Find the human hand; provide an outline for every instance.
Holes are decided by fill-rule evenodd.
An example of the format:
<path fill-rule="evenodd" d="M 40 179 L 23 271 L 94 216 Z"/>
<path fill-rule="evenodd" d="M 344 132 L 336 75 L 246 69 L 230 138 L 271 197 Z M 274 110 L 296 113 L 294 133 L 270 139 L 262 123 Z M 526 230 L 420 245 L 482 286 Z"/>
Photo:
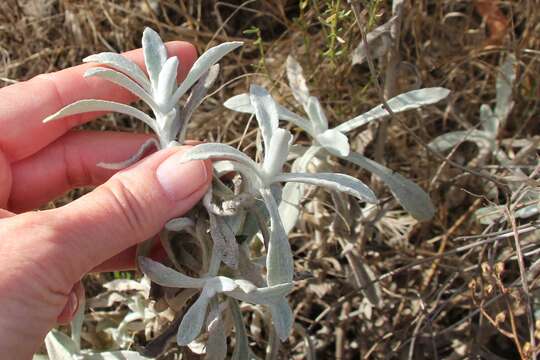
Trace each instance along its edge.
<path fill-rule="evenodd" d="M 170 148 L 151 155 L 132 167 L 116 173 L 96 166 L 99 162 L 119 162 L 129 157 L 148 139 L 147 135 L 105 132 L 75 131 L 71 129 L 95 117 L 96 113 L 72 116 L 45 125 L 43 119 L 66 105 L 83 98 L 103 99 L 127 103 L 134 99 L 128 92 L 104 80 L 83 77 L 84 70 L 93 65 L 82 65 L 51 74 L 41 75 L 30 80 L 0 89 L 0 359 L 30 359 L 48 331 L 58 323 L 68 322 L 75 312 L 83 292 L 80 280 L 87 272 L 128 268 L 134 265 L 134 246 L 158 233 L 167 220 L 184 214 L 200 200 L 211 180 L 211 165 L 200 160 L 180 164 L 183 148 Z M 72 188 L 89 185 L 98 187 L 88 194 L 60 208 L 42 211 L 31 211 Z M 184 77 L 196 58 L 196 51 L 189 43 L 172 42 L 167 44 L 168 52 L 179 57 L 181 62 L 179 78 Z M 143 64 L 142 50 L 135 50 L 125 54 L 139 65 Z"/>

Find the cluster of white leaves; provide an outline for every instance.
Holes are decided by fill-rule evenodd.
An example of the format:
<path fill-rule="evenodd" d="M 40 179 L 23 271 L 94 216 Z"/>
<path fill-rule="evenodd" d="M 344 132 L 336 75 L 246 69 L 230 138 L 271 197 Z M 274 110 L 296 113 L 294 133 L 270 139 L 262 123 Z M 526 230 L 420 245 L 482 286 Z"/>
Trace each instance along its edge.
<path fill-rule="evenodd" d="M 194 345 L 205 327 L 208 335 L 206 354 L 209 359 L 224 359 L 227 353 L 224 313 L 231 314 L 236 328 L 236 346 L 233 359 L 253 359 L 237 302 L 268 306 L 276 335 L 283 341 L 289 336 L 294 322 L 292 310 L 286 297 L 293 289 L 294 265 L 293 256 L 287 235 L 298 219 L 300 202 L 307 185 L 323 186 L 331 191 L 350 195 L 366 203 L 377 204 L 378 200 L 372 190 L 359 180 L 348 175 L 331 172 L 308 172 L 308 166 L 318 153 L 336 156 L 371 171 L 387 185 L 398 200 L 412 215 L 421 220 L 430 218 L 435 212 L 428 195 L 413 182 L 352 150 L 347 134 L 371 121 L 381 119 L 390 115 L 382 105 L 332 128 L 318 99 L 310 95 L 300 64 L 290 56 L 287 61 L 287 75 L 295 98 L 302 106 L 308 118 L 300 116 L 279 105 L 263 87 L 251 85 L 249 92 L 229 99 L 224 105 L 234 110 L 254 114 L 261 132 L 263 159 L 258 163 L 242 152 L 228 145 L 213 143 L 199 144 L 185 153 L 184 161 L 213 159 L 216 176 L 212 187 L 202 201 L 208 217 L 202 218 L 195 213 L 191 216 L 170 220 L 162 232 L 160 238 L 174 269 L 144 257 L 139 257 L 139 268 L 153 281 L 152 285 L 169 289 L 189 289 L 188 294 L 181 294 L 180 312 L 192 295 L 200 292 L 199 296 L 184 313 L 179 324 L 176 339 L 179 345 Z M 104 100 L 82 100 L 67 106 L 44 120 L 48 121 L 79 113 L 101 111 L 115 111 L 132 116 L 144 122 L 156 133 L 159 141 L 150 140 L 131 158 L 119 164 L 100 164 L 110 168 L 120 168 L 131 164 L 142 156 L 148 146 L 154 145 L 159 148 L 178 145 L 184 141 L 187 122 L 216 78 L 218 71 L 217 61 L 242 44 L 238 42 L 225 43 L 212 48 L 199 57 L 182 83 L 176 83 L 179 61 L 176 57 L 168 57 L 166 49 L 158 34 L 147 28 L 143 35 L 143 50 L 147 74 L 133 62 L 118 54 L 104 53 L 88 57 L 84 61 L 100 63 L 106 66 L 92 68 L 84 75 L 104 78 L 128 90 L 148 104 L 153 113 L 152 117 L 131 106 Z M 408 92 L 387 100 L 393 113 L 414 109 L 440 101 L 448 95 L 448 90 L 441 88 L 427 88 Z M 185 232 L 195 239 L 202 258 L 191 261 L 191 265 L 200 263 L 198 278 L 182 274 L 184 267 L 194 270 L 182 262 L 174 251 L 168 233 Z M 289 121 L 313 137 L 313 145 L 305 149 L 292 146 L 293 135 L 287 130 L 279 127 L 279 120 Z M 62 348 L 74 358 L 82 353 L 80 343 L 68 344 L 60 332 L 52 332 L 48 338 L 51 345 L 50 353 Z M 143 322 L 153 316 L 139 303 L 130 303 L 131 314 L 123 323 L 125 328 L 132 320 Z M 263 240 L 266 254 L 260 259 L 251 258 L 249 243 L 258 233 Z M 237 173 L 242 181 L 233 190 L 220 181 L 220 174 Z M 284 164 L 297 155 L 290 172 L 284 171 Z M 184 105 L 180 106 L 179 99 L 191 89 L 191 93 Z M 121 343 L 123 334 L 118 332 L 116 337 Z"/>
<path fill-rule="evenodd" d="M 34 355 L 33 360 L 149 360 L 149 358 L 142 356 L 138 352 L 121 350 L 114 351 L 98 352 L 91 349 L 81 349 L 81 336 L 83 327 L 85 308 L 84 298 L 79 305 L 78 311 L 74 319 L 71 324 L 71 337 L 58 330 L 54 329 L 49 332 L 44 340 L 48 355 Z M 119 336 L 128 336 L 122 329 L 129 323 L 136 320 L 145 320 L 145 315 L 141 318 L 140 312 L 148 312 L 148 309 L 144 309 L 139 306 L 139 309 L 129 312 L 116 330 Z M 139 285 L 145 286 L 142 282 L 135 282 Z"/>
<path fill-rule="evenodd" d="M 167 50 L 159 35 L 152 29 L 146 28 L 143 33 L 142 44 L 147 74 L 132 61 L 120 54 L 109 52 L 88 56 L 82 61 L 101 64 L 106 66 L 93 67 L 86 71 L 84 77 L 96 77 L 104 79 L 116 84 L 129 91 L 145 102 L 153 112 L 153 117 L 131 106 L 111 101 L 90 99 L 78 101 L 67 106 L 46 118 L 45 122 L 76 114 L 99 111 L 116 112 L 128 115 L 140 120 L 150 127 L 159 138 L 158 149 L 184 142 L 187 123 L 194 111 L 201 103 L 209 88 L 215 80 L 219 71 L 219 67 L 216 63 L 225 55 L 242 45 L 242 42 L 226 42 L 210 49 L 200 56 L 193 65 L 185 79 L 177 85 L 177 75 L 180 64 L 179 60 L 176 56 L 168 57 Z M 130 159 L 125 162 L 117 164 L 103 164 L 104 167 L 117 168 L 125 167 L 138 160 L 146 148 L 156 140 L 150 140 L 142 146 L 141 150 Z M 182 108 L 179 101 L 191 89 L 191 94 Z"/>
<path fill-rule="evenodd" d="M 310 96 L 301 66 L 291 56 L 287 60 L 287 74 L 294 97 L 304 109 L 308 119 L 294 113 L 277 104 L 278 119 L 290 122 L 307 132 L 313 139 L 313 145 L 292 166 L 300 171 L 306 171 L 308 165 L 318 152 L 322 150 L 359 166 L 373 173 L 386 184 L 403 207 L 419 220 L 428 220 L 434 215 L 434 207 L 428 195 L 417 185 L 413 182 L 356 152 L 351 151 L 349 141 L 346 134 L 370 122 L 390 116 L 389 112 L 381 104 L 365 113 L 341 123 L 333 129 L 329 129 L 328 120 L 317 98 Z M 449 94 L 449 90 L 438 87 L 410 91 L 391 98 L 387 102 L 393 113 L 416 109 L 426 105 L 433 104 L 443 99 Z M 280 206 L 280 212 L 287 223 L 286 230 L 290 232 L 299 214 L 299 202 L 304 192 L 302 185 L 288 185 L 284 189 L 283 201 Z M 257 113 L 249 94 L 241 94 L 227 100 L 224 105 L 233 110 L 246 113 Z"/>
<path fill-rule="evenodd" d="M 516 77 L 516 59 L 514 54 L 509 53 L 500 66 L 496 80 L 496 94 L 495 105 L 493 109 L 487 104 L 482 104 L 479 111 L 480 119 L 479 129 L 470 129 L 446 133 L 436 138 L 429 144 L 432 149 L 442 152 L 446 152 L 464 142 L 473 142 L 479 149 L 478 159 L 482 162 L 490 155 L 503 166 L 512 165 L 512 162 L 501 148 L 497 138 L 513 107 L 512 91 Z M 529 192 L 520 199 L 524 205 L 514 211 L 514 215 L 518 218 L 527 218 L 538 214 L 540 210 L 540 199 L 537 192 Z M 492 205 L 478 209 L 475 213 L 480 222 L 487 225 L 504 216 L 504 206 Z M 515 178 L 527 179 L 527 175 L 519 168 L 510 170 Z M 510 184 L 512 190 L 517 190 L 517 186 L 514 182 Z M 529 141 L 522 142 L 523 147 L 531 145 Z M 518 140 L 514 143 L 519 145 Z"/>

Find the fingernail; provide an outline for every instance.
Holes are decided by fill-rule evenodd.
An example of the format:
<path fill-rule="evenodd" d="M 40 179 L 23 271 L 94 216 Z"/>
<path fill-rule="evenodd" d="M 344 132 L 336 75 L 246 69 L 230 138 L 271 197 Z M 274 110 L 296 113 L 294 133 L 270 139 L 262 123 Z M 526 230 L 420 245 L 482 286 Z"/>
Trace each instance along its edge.
<path fill-rule="evenodd" d="M 203 161 L 196 161 L 182 162 L 184 152 L 180 151 L 166 159 L 158 168 L 156 174 L 158 180 L 164 190 L 171 200 L 176 202 L 185 199 L 203 186 L 207 182 L 208 176 L 206 167 Z"/>

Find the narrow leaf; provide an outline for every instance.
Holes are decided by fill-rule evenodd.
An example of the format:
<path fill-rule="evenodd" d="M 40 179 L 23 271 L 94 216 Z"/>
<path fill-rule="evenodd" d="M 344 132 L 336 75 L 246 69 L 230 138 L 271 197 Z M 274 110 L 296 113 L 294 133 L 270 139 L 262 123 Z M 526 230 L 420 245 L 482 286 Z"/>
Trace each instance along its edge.
<path fill-rule="evenodd" d="M 485 132 L 473 129 L 472 130 L 462 131 L 456 131 L 447 133 L 440 136 L 436 138 L 429 143 L 429 147 L 435 151 L 444 152 L 450 149 L 463 142 L 468 141 L 477 143 L 479 147 L 483 147 L 494 148 L 495 144 L 494 140 L 491 135 Z"/>
<path fill-rule="evenodd" d="M 200 279 L 187 276 L 148 258 L 140 257 L 139 259 L 139 265 L 144 274 L 145 274 L 153 281 L 158 284 L 166 287 L 179 288 L 201 288 L 205 285 L 206 279 Z"/>
<path fill-rule="evenodd" d="M 499 121 L 497 117 L 493 112 L 489 105 L 483 103 L 480 108 L 480 117 L 481 125 L 483 129 L 491 134 L 496 135 L 498 130 L 499 125 Z"/>
<path fill-rule="evenodd" d="M 210 49 L 200 56 L 193 65 L 186 78 L 181 84 L 174 94 L 172 103 L 176 104 L 179 100 L 204 73 L 224 56 L 237 48 L 243 44 L 243 42 L 226 42 Z"/>
<path fill-rule="evenodd" d="M 252 159 L 240 151 L 228 145 L 217 143 L 206 143 L 204 144 L 200 144 L 188 150 L 184 155 L 185 162 L 193 160 L 205 160 L 210 159 L 235 161 L 250 168 L 256 174 L 260 173 L 258 166 Z"/>
<path fill-rule="evenodd" d="M 351 152 L 345 159 L 367 170 L 372 173 L 388 186 L 390 190 L 397 200 L 403 207 L 408 212 L 419 221 L 423 221 L 431 219 L 435 212 L 435 208 L 429 196 L 425 191 L 412 181 L 373 161 L 355 152 Z"/>
<path fill-rule="evenodd" d="M 251 360 L 254 358 L 251 354 L 251 351 L 249 347 L 249 342 L 245 328 L 241 311 L 235 299 L 229 299 L 229 307 L 231 310 L 233 320 L 235 328 L 235 334 L 236 344 L 231 360 Z"/>
<path fill-rule="evenodd" d="M 234 111 L 245 113 L 254 114 L 255 110 L 251 103 L 249 95 L 250 94 L 244 93 L 232 97 L 225 101 L 223 105 L 227 108 Z M 311 124 L 307 120 L 296 114 L 290 111 L 284 107 L 276 103 L 279 119 L 281 120 L 288 121 L 302 129 L 308 132 L 312 132 L 313 130 Z"/>
<path fill-rule="evenodd" d="M 44 123 L 61 118 L 72 115 L 83 113 L 103 111 L 107 112 L 111 111 L 120 113 L 134 117 L 142 121 L 157 133 L 153 119 L 142 111 L 127 105 L 110 101 L 88 99 L 90 100 L 80 100 L 65 107 L 56 113 L 49 116 L 43 120 Z"/>
<path fill-rule="evenodd" d="M 72 356 L 77 354 L 78 350 L 76 345 L 74 341 L 66 335 L 61 332 L 54 329 L 49 332 L 45 338 L 45 343 L 49 357 L 50 358 L 56 360 L 72 360 Z"/>
<path fill-rule="evenodd" d="M 156 93 L 155 98 L 161 109 L 161 112 L 166 113 L 170 111 L 174 105 L 174 103 L 169 103 L 169 100 L 176 86 L 176 82 L 178 65 L 178 59 L 176 56 L 168 59 L 163 65 L 159 74 L 158 79 Z"/>
<path fill-rule="evenodd" d="M 297 183 L 289 182 L 283 187 L 282 196 L 282 200 L 279 204 L 279 213 L 283 223 L 284 229 L 287 234 L 292 230 L 299 218 L 300 212 L 300 202 L 304 195 L 305 189 L 305 185 L 302 183 Z M 307 172 L 308 165 L 316 154 L 320 151 L 321 148 L 317 146 L 311 146 L 297 159 L 293 162 L 291 172 Z"/>
<path fill-rule="evenodd" d="M 195 226 L 195 222 L 191 219 L 187 217 L 179 217 L 181 218 L 176 218 L 171 220 L 166 223 L 165 228 L 170 231 L 180 232 L 183 231 L 188 228 L 192 228 Z"/>
<path fill-rule="evenodd" d="M 277 106 L 274 100 L 268 92 L 262 87 L 255 85 L 250 85 L 250 101 L 253 106 L 255 115 L 260 128 L 264 145 L 264 152 L 265 160 L 271 151 L 267 148 L 270 146 L 270 141 L 275 130 L 278 129 L 279 121 Z"/>
<path fill-rule="evenodd" d="M 266 143 L 265 156 L 263 164 L 263 170 L 267 179 L 270 179 L 282 172 L 283 166 L 287 159 L 289 149 L 293 139 L 292 134 L 287 130 L 280 128 L 274 130 L 273 135 L 268 143 Z"/>
<path fill-rule="evenodd" d="M 185 314 L 178 329 L 177 340 L 178 345 L 185 346 L 187 345 L 197 338 L 203 326 L 207 311 L 207 307 L 210 300 L 215 294 L 215 292 L 205 287 L 200 296 Z"/>
<path fill-rule="evenodd" d="M 512 95 L 513 86 L 516 78 L 516 71 L 515 67 L 516 63 L 516 59 L 514 54 L 509 53 L 506 58 L 500 69 L 500 71 L 496 81 L 496 99 L 495 114 L 500 124 L 505 121 L 513 106 Z"/>
<path fill-rule="evenodd" d="M 350 151 L 350 147 L 348 139 L 346 135 L 339 131 L 334 129 L 329 129 L 320 134 L 315 137 L 315 141 L 322 147 L 326 149 L 331 152 L 335 152 L 341 156 L 347 156 Z"/>
<path fill-rule="evenodd" d="M 278 208 L 274 198 L 269 190 L 262 190 L 261 194 L 270 216 L 270 239 L 267 251 L 266 263 L 267 267 L 267 282 L 270 286 L 292 282 L 294 269 L 293 257 L 289 242 L 280 218 Z"/>
<path fill-rule="evenodd" d="M 221 315 L 218 303 L 216 299 L 212 299 L 210 306 L 210 310 L 207 322 L 208 338 L 206 349 L 206 360 L 224 360 L 227 354 L 227 347 L 226 330 Z"/>
<path fill-rule="evenodd" d="M 84 63 L 93 62 L 105 65 L 122 72 L 130 77 L 142 87 L 146 92 L 151 92 L 152 88 L 149 80 L 145 74 L 138 65 L 122 55 L 110 52 L 104 52 L 97 54 L 91 55 L 83 59 Z"/>
<path fill-rule="evenodd" d="M 118 85 L 126 89 L 148 104 L 152 109 L 157 109 L 157 104 L 148 92 L 144 88 L 129 77 L 115 70 L 110 69 L 101 67 L 95 67 L 89 69 L 85 72 L 84 77 L 99 77 L 105 79 Z"/>
<path fill-rule="evenodd" d="M 159 150 L 160 146 L 159 142 L 154 138 L 150 138 L 142 144 L 136 153 L 129 158 L 123 161 L 115 163 L 111 163 L 99 162 L 96 166 L 107 169 L 114 170 L 118 170 L 126 168 L 134 164 L 141 159 L 150 147 L 154 147 Z"/>
<path fill-rule="evenodd" d="M 283 341 L 287 340 L 291 332 L 294 321 L 294 316 L 291 308 L 287 300 L 288 299 L 283 299 L 277 303 L 270 305 L 270 307 L 272 318 L 276 332 L 279 338 Z"/>
<path fill-rule="evenodd" d="M 81 347 L 81 336 L 83 324 L 85 316 L 86 304 L 86 298 L 84 293 L 82 297 L 79 301 L 79 307 L 71 323 L 71 340 L 75 343 L 77 351 L 80 351 Z"/>
<path fill-rule="evenodd" d="M 209 212 L 210 224 L 210 233 L 217 251 L 221 254 L 221 259 L 225 264 L 233 269 L 237 269 L 238 267 L 239 250 L 235 235 L 235 234 L 226 222 L 221 217 Z"/>
<path fill-rule="evenodd" d="M 301 65 L 289 54 L 286 61 L 286 69 L 288 81 L 292 91 L 293 95 L 298 102 L 305 107 L 306 107 L 310 95 L 303 72 Z"/>
<path fill-rule="evenodd" d="M 294 183 L 290 182 L 285 184 L 283 188 L 282 196 L 282 200 L 279 205 L 279 212 L 284 227 L 284 231 L 288 234 L 293 229 L 297 222 L 299 218 L 300 212 L 300 203 L 304 195 L 304 184 L 300 183 Z"/>
<path fill-rule="evenodd" d="M 392 112 L 397 113 L 418 108 L 422 106 L 436 103 L 447 97 L 450 92 L 448 89 L 437 87 L 414 90 L 401 94 L 390 99 L 387 102 Z M 342 132 L 347 132 L 366 124 L 371 121 L 379 119 L 390 115 L 387 110 L 384 109 L 383 105 L 379 105 L 365 113 L 343 123 L 336 127 L 335 129 Z"/>
<path fill-rule="evenodd" d="M 174 133 L 178 134 L 178 141 L 183 142 L 189 121 L 195 111 L 202 102 L 209 89 L 214 83 L 219 73 L 219 64 L 215 64 L 205 73 L 193 87 L 191 92 L 180 114 L 180 120 L 174 124 Z"/>
<path fill-rule="evenodd" d="M 323 132 L 328 129 L 328 121 L 320 103 L 318 99 L 313 96 L 309 96 L 307 104 L 306 111 L 313 125 L 314 133 L 319 134 Z"/>
<path fill-rule="evenodd" d="M 352 65 L 363 63 L 367 58 L 368 48 L 371 53 L 372 58 L 375 59 L 382 57 L 388 52 L 392 44 L 392 40 L 390 30 L 395 21 L 399 18 L 395 16 L 388 21 L 367 34 L 366 38 L 367 42 L 367 47 L 363 39 L 361 42 L 352 52 Z"/>
<path fill-rule="evenodd" d="M 223 276 L 214 276 L 216 277 L 209 278 L 206 282 L 206 283 L 205 287 L 219 293 L 232 291 L 238 288 L 238 284 L 233 280 L 227 277 Z"/>
<path fill-rule="evenodd" d="M 239 287 L 232 291 L 225 293 L 229 296 L 237 299 L 242 301 L 254 304 L 261 304 L 265 305 L 272 304 L 279 302 L 287 295 L 292 291 L 293 287 L 293 283 L 287 283 L 261 288 L 257 288 L 253 285 L 253 289 L 243 289 Z"/>
<path fill-rule="evenodd" d="M 143 33 L 142 43 L 144 58 L 147 71 L 154 89 L 157 89 L 159 81 L 159 77 L 161 70 L 167 59 L 167 50 L 160 36 L 153 29 L 146 27 Z"/>
<path fill-rule="evenodd" d="M 359 180 L 351 176 L 343 174 L 327 173 L 319 173 L 315 174 L 303 173 L 289 173 L 280 175 L 275 178 L 275 182 L 300 182 L 313 185 L 327 187 L 333 190 L 344 192 L 368 203 L 377 203 L 378 201 L 372 190 Z"/>

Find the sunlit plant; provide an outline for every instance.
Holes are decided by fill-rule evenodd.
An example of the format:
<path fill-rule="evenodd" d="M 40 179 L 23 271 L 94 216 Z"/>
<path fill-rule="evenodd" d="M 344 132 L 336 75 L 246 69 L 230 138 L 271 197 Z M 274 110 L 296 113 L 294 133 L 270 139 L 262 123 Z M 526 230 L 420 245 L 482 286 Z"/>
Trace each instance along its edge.
<path fill-rule="evenodd" d="M 304 155 L 292 166 L 300 171 L 306 171 L 310 162 L 318 153 L 325 152 L 346 160 L 369 171 L 378 177 L 386 184 L 403 207 L 419 220 L 428 220 L 434 215 L 434 207 L 428 195 L 417 185 L 413 182 L 356 152 L 351 151 L 349 141 L 346 134 L 369 123 L 390 116 L 382 104 L 363 114 L 341 123 L 334 128 L 330 129 L 327 117 L 318 99 L 310 94 L 300 64 L 293 58 L 289 56 L 287 60 L 287 75 L 294 98 L 302 107 L 307 115 L 307 119 L 279 105 L 277 111 L 279 119 L 290 122 L 310 135 L 314 139 L 311 147 L 305 150 Z M 425 105 L 433 104 L 445 98 L 450 93 L 447 89 L 435 87 L 410 91 L 391 98 L 387 102 L 393 113 L 397 113 L 418 108 Z M 298 204 L 304 192 L 302 186 L 296 185 L 288 185 L 284 190 L 284 200 L 280 208 L 281 212 L 288 221 L 287 231 L 291 229 L 298 215 Z M 231 98 L 223 104 L 227 107 L 236 111 L 248 113 L 256 113 L 249 94 L 241 94 Z"/>
<path fill-rule="evenodd" d="M 310 95 L 300 65 L 290 57 L 287 63 L 288 76 L 294 96 L 305 110 L 308 120 L 280 106 L 264 88 L 252 84 L 248 93 L 228 100 L 225 105 L 236 110 L 254 114 L 261 134 L 263 158 L 258 163 L 239 150 L 224 144 L 208 143 L 195 146 L 184 154 L 184 161 L 214 159 L 214 178 L 211 187 L 201 203 L 185 216 L 168 222 L 158 237 L 169 258 L 162 264 L 145 257 L 150 247 L 148 243 L 140 247 L 138 262 L 140 268 L 152 281 L 149 293 L 158 308 L 172 309 L 177 315 L 168 328 L 150 342 L 158 355 L 164 351 L 170 338 L 175 335 L 176 343 L 192 347 L 206 339 L 205 351 L 209 359 L 224 359 L 227 354 L 227 337 L 232 331 L 224 325 L 224 318 L 233 319 L 236 345 L 232 355 L 233 360 L 252 358 L 238 302 L 262 305 L 267 309 L 271 352 L 279 344 L 273 338 L 285 341 L 292 331 L 294 320 L 292 310 L 286 297 L 294 288 L 294 260 L 287 235 L 299 217 L 298 209 L 305 185 L 322 186 L 332 191 L 350 195 L 363 202 L 377 204 L 378 200 L 371 189 L 353 176 L 331 172 L 308 172 L 308 165 L 319 152 L 325 152 L 356 164 L 374 173 L 383 180 L 406 209 L 421 220 L 431 217 L 434 210 L 427 194 L 414 183 L 351 150 L 347 133 L 369 122 L 389 115 L 382 105 L 331 129 L 318 99 Z M 104 100 L 82 100 L 67 106 L 44 120 L 45 122 L 83 112 L 114 111 L 140 119 L 153 130 L 157 137 L 146 142 L 131 158 L 116 164 L 97 164 L 109 168 L 122 168 L 139 160 L 150 145 L 159 149 L 180 145 L 185 141 L 187 123 L 215 80 L 219 69 L 217 62 L 224 56 L 240 46 L 240 42 L 225 43 L 212 48 L 198 58 L 184 81 L 176 83 L 179 59 L 169 56 L 158 34 L 148 28 L 144 30 L 142 42 L 147 75 L 142 69 L 119 54 L 107 53 L 89 56 L 85 61 L 105 65 L 89 69 L 85 75 L 103 78 L 131 91 L 151 108 L 152 116 L 131 106 Z M 388 104 L 395 113 L 434 103 L 448 95 L 447 89 L 431 88 L 412 91 L 389 99 Z M 279 126 L 279 120 L 289 121 L 305 131 L 314 139 L 311 148 L 301 150 L 302 155 L 289 167 L 285 164 L 294 155 L 291 132 Z M 182 98 L 189 90 L 190 96 L 182 103 Z M 236 174 L 233 179 L 221 175 Z"/>
<path fill-rule="evenodd" d="M 516 59 L 514 54 L 508 53 L 499 68 L 496 79 L 496 93 L 495 104 L 493 108 L 488 104 L 482 104 L 479 110 L 480 123 L 478 128 L 448 132 L 434 139 L 429 145 L 435 150 L 442 152 L 447 152 L 465 142 L 472 142 L 478 147 L 478 154 L 471 162 L 478 166 L 484 165 L 490 158 L 507 168 L 515 179 L 521 178 L 525 182 L 528 176 L 518 167 L 512 166 L 512 161 L 504 150 L 504 141 L 498 138 L 512 110 L 514 103 L 512 94 L 516 76 Z M 518 218 L 527 218 L 540 213 L 540 197 L 536 191 L 527 191 L 521 195 L 516 204 L 511 206 L 515 208 L 514 215 Z M 503 207 L 494 204 L 478 209 L 475 213 L 480 222 L 487 225 L 505 216 Z M 532 142 L 527 139 L 511 139 L 511 146 L 525 148 L 533 146 Z M 522 182 L 510 181 L 509 186 L 513 192 L 517 192 Z M 490 198 L 496 198 L 495 188 L 487 189 L 490 194 Z"/>

